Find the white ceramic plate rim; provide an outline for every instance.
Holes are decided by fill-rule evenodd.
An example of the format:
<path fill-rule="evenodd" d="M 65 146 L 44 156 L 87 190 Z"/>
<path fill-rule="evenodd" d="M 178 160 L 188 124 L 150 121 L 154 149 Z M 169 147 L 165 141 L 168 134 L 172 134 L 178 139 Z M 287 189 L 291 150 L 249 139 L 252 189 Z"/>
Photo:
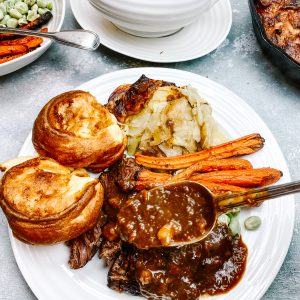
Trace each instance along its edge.
<path fill-rule="evenodd" d="M 190 83 L 193 85 L 200 85 L 205 83 L 209 85 L 210 93 L 212 98 L 218 97 L 222 93 L 235 104 L 239 103 L 240 107 L 236 110 L 247 112 L 255 122 L 255 127 L 260 129 L 264 136 L 272 147 L 278 161 L 278 165 L 284 173 L 285 181 L 290 181 L 290 175 L 285 161 L 280 149 L 271 132 L 252 108 L 240 98 L 224 87 L 202 76 L 188 72 L 173 69 L 161 68 L 135 68 L 108 73 L 92 80 L 78 87 L 78 89 L 89 90 L 93 91 L 93 87 L 101 86 L 101 82 L 122 78 L 123 83 L 130 81 L 134 78 L 137 79 L 141 74 L 145 74 L 150 77 L 159 79 L 159 78 L 171 81 L 181 78 L 183 82 Z M 263 273 L 265 279 L 258 278 L 257 286 L 250 286 L 244 277 L 238 286 L 234 288 L 231 292 L 220 296 L 216 296 L 212 299 L 236 299 L 238 298 L 232 297 L 232 293 L 239 288 L 247 294 L 247 290 L 251 292 L 251 297 L 247 296 L 238 299 L 255 300 L 262 297 L 276 276 L 283 262 L 289 247 L 293 232 L 295 208 L 294 207 L 294 199 L 293 194 L 278 200 L 287 209 L 283 212 L 280 211 L 282 217 L 277 220 L 278 228 L 283 227 L 285 231 L 280 233 L 281 237 L 285 242 L 280 245 L 280 249 L 277 247 L 272 247 L 270 257 L 262 257 L 266 262 L 264 269 L 269 269 L 271 265 L 271 272 Z M 26 265 L 26 256 L 22 255 L 22 250 L 20 246 L 22 243 L 17 241 L 10 232 L 10 238 L 13 251 L 19 267 L 24 277 L 32 290 L 39 299 L 53 299 L 39 284 L 36 280 L 35 272 Z M 128 299 L 122 294 L 115 293 L 113 295 L 103 294 L 103 299 Z M 26 151 L 31 144 L 31 136 L 29 135 L 20 152 L 20 155 L 27 155 Z M 264 204 L 269 213 L 271 203 L 268 202 Z M 76 299 L 75 289 L 69 299 Z M 250 234 L 244 230 L 243 237 Z M 269 235 L 275 229 L 271 227 Z M 255 273 L 251 275 L 252 277 L 259 276 Z M 272 239 L 279 238 L 278 236 L 272 236 Z M 129 299 L 140 299 L 133 296 Z M 262 207 L 254 209 L 258 212 Z M 229 109 L 224 106 L 224 112 Z M 257 256 L 257 249 L 253 249 Z M 52 286 L 52 291 L 57 289 Z M 247 269 L 246 273 L 252 271 Z M 270 158 L 264 157 L 267 161 Z M 276 257 L 273 256 L 276 251 Z M 183 84 L 179 81 L 178 84 Z M 85 287 L 84 292 L 87 292 Z M 44 279 L 38 278 L 42 281 Z M 266 270 L 261 271 L 266 272 Z"/>
<path fill-rule="evenodd" d="M 41 46 L 34 50 L 29 53 L 17 58 L 7 62 L 0 64 L 0 68 L 3 67 L 3 68 L 9 66 L 13 64 L 17 64 L 18 62 L 29 59 L 33 56 L 38 55 L 38 53 L 39 53 L 47 49 L 53 42 L 52 40 L 48 39 L 44 39 L 43 44 L 42 42 Z M 65 7 L 66 5 L 65 0 L 59 0 L 62 4 L 62 9 L 63 13 L 60 20 L 58 25 L 55 30 L 58 31 L 61 29 L 65 16 Z"/>
<path fill-rule="evenodd" d="M 182 62 L 191 60 L 202 57 L 208 54 L 213 51 L 221 45 L 228 35 L 230 31 L 232 23 L 232 12 L 231 5 L 229 0 L 222 0 L 226 1 L 227 11 L 227 24 L 226 30 L 223 35 L 216 44 L 215 44 L 210 48 L 203 52 L 199 55 L 196 54 L 192 55 L 187 55 L 183 54 L 183 57 L 178 59 L 169 59 L 163 57 L 159 59 L 155 59 L 145 58 L 144 56 L 137 53 L 133 53 L 119 48 L 113 45 L 107 40 L 100 35 L 101 44 L 114 51 L 125 55 L 134 58 L 139 59 L 145 61 L 160 63 L 167 63 Z M 86 27 L 84 20 L 78 17 L 77 10 L 75 4 L 76 0 L 71 0 L 70 3 L 73 14 L 79 25 L 84 29 L 94 30 L 91 28 Z M 187 26 L 193 26 L 197 21 L 189 25 Z M 91 5 L 88 1 L 87 5 Z M 214 7 L 210 8 L 214 10 Z M 112 23 L 111 26 L 115 26 Z M 97 8 L 93 7 L 95 10 Z M 176 36 L 176 33 L 173 35 Z M 123 33 L 126 34 L 128 33 Z"/>

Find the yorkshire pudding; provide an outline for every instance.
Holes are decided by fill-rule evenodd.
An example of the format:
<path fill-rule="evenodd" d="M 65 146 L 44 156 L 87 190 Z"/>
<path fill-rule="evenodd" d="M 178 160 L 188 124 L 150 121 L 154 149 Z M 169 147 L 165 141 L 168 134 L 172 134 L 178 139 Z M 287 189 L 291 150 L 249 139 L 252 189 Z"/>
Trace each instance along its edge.
<path fill-rule="evenodd" d="M 77 90 L 64 93 L 55 97 L 46 104 L 39 114 L 34 124 L 32 138 L 33 143 L 36 150 L 40 155 L 53 158 L 65 166 L 74 167 L 85 167 L 94 172 L 100 172 L 118 160 L 122 155 L 126 146 L 126 137 L 118 125 L 116 119 L 103 105 L 99 104 L 94 96 L 87 92 Z"/>
<path fill-rule="evenodd" d="M 7 170 L 1 181 L 0 188 L 0 204 L 6 216 L 15 237 L 25 242 L 32 244 L 51 244 L 72 239 L 80 235 L 94 226 L 100 214 L 104 195 L 103 188 L 99 180 L 90 177 L 84 169 L 75 169 L 63 166 L 50 158 L 36 157 L 14 166 Z"/>

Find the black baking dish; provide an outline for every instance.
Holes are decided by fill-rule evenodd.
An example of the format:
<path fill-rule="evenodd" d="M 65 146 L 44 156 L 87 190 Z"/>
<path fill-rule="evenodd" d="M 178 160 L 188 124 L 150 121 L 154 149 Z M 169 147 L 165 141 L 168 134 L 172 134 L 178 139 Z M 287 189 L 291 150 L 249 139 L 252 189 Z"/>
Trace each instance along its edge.
<path fill-rule="evenodd" d="M 274 64 L 278 66 L 284 74 L 286 76 L 298 82 L 300 81 L 300 64 L 292 58 L 282 49 L 276 45 L 271 42 L 267 37 L 265 33 L 264 27 L 262 23 L 259 15 L 256 10 L 256 4 L 257 0 L 249 0 L 249 6 L 252 18 L 252 22 L 255 34 L 259 43 L 266 54 L 270 57 Z"/>

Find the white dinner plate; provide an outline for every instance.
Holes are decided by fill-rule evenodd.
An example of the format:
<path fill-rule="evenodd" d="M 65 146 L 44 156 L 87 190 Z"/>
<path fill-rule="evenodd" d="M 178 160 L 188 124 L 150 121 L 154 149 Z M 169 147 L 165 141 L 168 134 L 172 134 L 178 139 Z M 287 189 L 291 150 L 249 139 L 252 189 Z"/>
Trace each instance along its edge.
<path fill-rule="evenodd" d="M 200 16 L 199 20 L 172 35 L 159 38 L 144 38 L 131 35 L 122 31 L 106 20 L 100 12 L 86 0 L 71 0 L 71 7 L 75 17 L 82 28 L 94 31 L 100 36 L 101 43 L 110 49 L 128 56 L 147 61 L 165 63 L 185 61 L 197 58 L 206 55 L 215 49 L 224 41 L 228 34 L 232 23 L 232 13 L 229 0 L 221 0 L 206 13 Z"/>
<path fill-rule="evenodd" d="M 2 64 L 0 64 L 0 76 L 6 75 L 19 69 L 31 63 L 42 55 L 51 45 L 52 41 L 48 39 L 44 39 L 44 40 L 40 47 L 32 51 L 27 54 L 15 59 Z M 61 28 L 64 20 L 65 14 L 65 0 L 52 0 L 53 4 L 52 15 L 53 13 L 53 18 L 43 27 L 48 27 L 49 31 L 59 31 Z"/>
<path fill-rule="evenodd" d="M 279 183 L 290 182 L 290 177 L 286 162 L 277 143 L 269 129 L 251 107 L 246 104 L 243 100 L 226 88 L 204 77 L 191 73 L 174 69 L 160 68 L 137 68 L 113 72 L 99 77 L 80 86 L 79 89 L 90 91 L 102 103 L 106 102 L 111 92 L 118 86 L 124 83 L 133 83 L 143 74 L 151 78 L 173 81 L 178 85 L 190 84 L 198 89 L 199 93 L 212 104 L 215 119 L 219 122 L 232 138 L 237 138 L 258 131 L 266 140 L 264 148 L 260 151 L 248 157 L 255 167 L 272 167 L 282 170 L 283 176 Z M 139 298 L 123 293 L 117 293 L 107 287 L 107 269 L 97 255 L 83 268 L 78 270 L 71 270 L 68 266 L 69 249 L 63 244 L 52 246 L 32 246 L 22 243 L 11 236 L 11 242 L 16 260 L 24 277 L 34 293 L 40 300 L 59 299 L 80 300 L 84 299 L 119 300 L 125 299 L 132 300 Z M 247 266 L 246 271 L 240 283 L 228 293 L 223 295 L 214 297 L 214 300 L 221 299 L 257 300 L 263 295 L 272 282 L 280 268 L 286 255 L 292 237 L 294 222 L 294 196 L 288 195 L 265 203 L 257 208 L 243 209 L 240 215 L 241 224 L 249 215 L 261 216 L 262 224 L 258 230 L 253 232 L 242 229 L 242 236 L 249 250 Z M 31 136 L 28 137 L 21 150 L 20 155 L 30 155 L 35 152 L 31 142 Z"/>

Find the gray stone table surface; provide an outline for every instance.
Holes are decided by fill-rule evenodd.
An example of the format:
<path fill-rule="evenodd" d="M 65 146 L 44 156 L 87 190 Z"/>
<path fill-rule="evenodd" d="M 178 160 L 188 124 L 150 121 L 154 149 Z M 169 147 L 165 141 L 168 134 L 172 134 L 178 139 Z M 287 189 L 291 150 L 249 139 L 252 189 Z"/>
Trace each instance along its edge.
<path fill-rule="evenodd" d="M 276 138 L 286 158 L 293 179 L 300 179 L 300 88 L 285 79 L 262 52 L 254 36 L 248 6 L 246 0 L 232 0 L 233 24 L 230 32 L 227 38 L 219 48 L 205 57 L 187 62 L 167 64 L 158 64 L 136 60 L 114 52 L 104 47 L 100 47 L 96 52 L 87 52 L 55 44 L 39 59 L 30 65 L 14 73 L 0 77 L 0 162 L 16 156 L 32 127 L 34 118 L 46 102 L 52 97 L 60 93 L 74 88 L 82 83 L 100 75 L 120 69 L 136 67 L 154 66 L 175 68 L 190 71 L 207 77 L 227 87 L 243 98 L 259 114 L 269 127 Z M 294 234 L 289 251 L 282 267 L 275 280 L 262 299 L 300 299 L 300 220 L 299 216 L 300 206 L 296 204 L 296 218 Z M 23 278 L 16 264 L 9 241 L 7 225 L 4 215 L 0 211 L 0 299 L 36 299 Z M 80 28 L 73 16 L 68 2 L 65 21 L 62 28 Z"/>

